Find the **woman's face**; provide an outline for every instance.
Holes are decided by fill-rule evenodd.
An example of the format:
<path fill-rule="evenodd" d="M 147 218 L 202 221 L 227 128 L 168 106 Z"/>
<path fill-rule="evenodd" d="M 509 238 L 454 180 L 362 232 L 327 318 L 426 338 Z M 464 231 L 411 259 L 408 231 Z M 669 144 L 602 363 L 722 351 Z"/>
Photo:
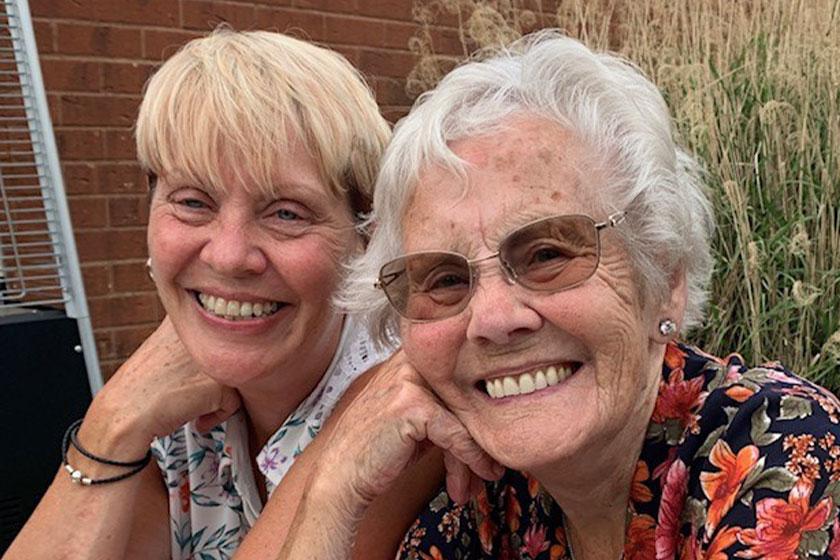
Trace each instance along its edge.
<path fill-rule="evenodd" d="M 536 292 L 508 282 L 496 258 L 480 264 L 480 278 L 467 308 L 455 316 L 429 323 L 402 322 L 401 330 L 408 358 L 487 452 L 506 466 L 534 472 L 597 445 L 614 445 L 631 424 L 647 425 L 659 370 L 649 337 L 653 320 L 642 308 L 628 259 L 610 227 L 601 232 L 601 262 L 592 277 L 574 288 L 558 292 Z M 424 171 L 403 219 L 405 252 L 431 250 L 455 251 L 475 260 L 494 253 L 505 234 L 535 219 L 560 214 L 587 214 L 597 222 L 604 221 L 609 213 L 597 209 L 592 196 L 601 186 L 598 172 L 588 163 L 594 159 L 574 137 L 548 121 L 521 117 L 507 121 L 511 127 L 501 132 L 452 143 L 453 152 L 468 162 L 467 182 L 435 166 Z M 526 394 L 493 399 L 485 389 L 488 379 L 521 388 L 526 373 L 535 381 L 541 370 L 548 378 L 552 367 L 558 374 L 558 383 Z"/>
<path fill-rule="evenodd" d="M 236 179 L 238 173 L 228 172 L 223 175 L 230 180 L 223 193 L 209 185 L 191 184 L 173 171 L 159 178 L 152 200 L 148 232 L 148 242 L 155 281 L 164 307 L 187 349 L 207 374 L 225 385 L 239 387 L 282 369 L 287 376 L 319 360 L 329 362 L 342 320 L 331 308 L 330 300 L 339 278 L 339 263 L 360 246 L 347 203 L 331 193 L 321 179 L 315 162 L 302 145 L 291 150 L 276 171 L 276 196 L 265 197 Z"/>

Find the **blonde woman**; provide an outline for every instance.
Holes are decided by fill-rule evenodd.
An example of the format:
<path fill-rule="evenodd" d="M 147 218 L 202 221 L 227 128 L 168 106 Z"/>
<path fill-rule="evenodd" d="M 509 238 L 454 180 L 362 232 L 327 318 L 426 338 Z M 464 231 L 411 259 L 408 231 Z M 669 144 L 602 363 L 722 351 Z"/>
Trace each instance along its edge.
<path fill-rule="evenodd" d="M 369 91 L 356 71 L 338 54 L 274 32 L 239 33 L 223 29 L 191 42 L 166 62 L 148 83 L 136 127 L 138 159 L 150 177 L 151 203 L 148 231 L 149 266 L 168 317 L 96 396 L 82 423 L 68 432 L 63 465 L 41 503 L 8 552 L 7 558 L 224 558 L 231 557 L 298 453 L 312 440 L 353 379 L 384 359 L 352 316 L 337 312 L 330 303 L 345 261 L 365 248 L 356 224 L 368 212 L 379 159 L 390 133 Z"/>

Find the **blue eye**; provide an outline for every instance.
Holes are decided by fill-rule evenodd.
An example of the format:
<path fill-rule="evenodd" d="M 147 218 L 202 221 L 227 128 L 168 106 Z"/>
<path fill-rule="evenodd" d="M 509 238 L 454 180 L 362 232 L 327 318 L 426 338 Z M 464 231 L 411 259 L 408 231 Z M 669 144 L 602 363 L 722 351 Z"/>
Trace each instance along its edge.
<path fill-rule="evenodd" d="M 189 199 L 184 199 L 178 202 L 181 205 L 191 209 L 202 209 L 208 207 L 205 203 L 197 199 L 187 198 Z"/>
<path fill-rule="evenodd" d="M 275 213 L 277 217 L 281 220 L 286 221 L 293 221 L 302 219 L 298 214 L 288 209 L 280 209 Z"/>

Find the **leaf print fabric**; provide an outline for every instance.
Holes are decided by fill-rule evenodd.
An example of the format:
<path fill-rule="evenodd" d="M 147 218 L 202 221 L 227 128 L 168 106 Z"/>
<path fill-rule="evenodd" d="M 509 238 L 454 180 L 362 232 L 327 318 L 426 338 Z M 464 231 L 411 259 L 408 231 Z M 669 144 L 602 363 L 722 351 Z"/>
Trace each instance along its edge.
<path fill-rule="evenodd" d="M 169 512 L 171 531 L 171 556 L 173 560 L 223 560 L 231 558 L 262 510 L 249 454 L 246 420 L 242 412 L 238 412 L 225 422 L 205 433 L 199 433 L 191 422 L 167 437 L 158 438 L 152 445 L 152 450 L 169 491 Z M 351 317 L 346 317 L 337 354 L 318 385 L 269 440 L 257 456 L 257 467 L 270 494 L 303 450 L 319 431 L 343 393 L 354 379 L 386 358 L 387 354 L 376 350 L 366 334 Z"/>
<path fill-rule="evenodd" d="M 666 350 L 659 392 L 630 489 L 629 515 L 624 550 L 626 560 L 722 560 L 738 558 L 777 560 L 840 559 L 840 401 L 829 392 L 788 372 L 778 362 L 748 369 L 736 353 L 722 360 L 689 346 L 673 342 Z M 563 560 L 569 558 L 560 508 L 529 474 L 509 470 L 501 480 L 486 484 L 478 497 L 465 506 L 456 506 L 443 491 L 416 520 L 403 541 L 398 558 L 410 560 L 432 558 L 450 560 L 500 558 L 514 560 Z"/>

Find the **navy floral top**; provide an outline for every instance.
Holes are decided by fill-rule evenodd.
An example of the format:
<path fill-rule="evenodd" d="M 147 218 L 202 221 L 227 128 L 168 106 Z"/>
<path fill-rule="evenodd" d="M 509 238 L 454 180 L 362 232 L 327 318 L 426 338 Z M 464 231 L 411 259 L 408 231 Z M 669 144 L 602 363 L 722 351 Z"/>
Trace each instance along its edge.
<path fill-rule="evenodd" d="M 823 558 L 840 559 L 840 402 L 833 394 L 788 372 L 777 362 L 749 369 L 738 354 L 721 360 L 684 345 L 672 344 L 667 347 L 659 393 L 632 484 L 625 547 L 626 560 L 761 558 L 772 560 Z M 569 558 L 560 508 L 531 476 L 510 470 L 500 481 L 488 483 L 478 497 L 462 507 L 454 504 L 444 491 L 429 504 L 405 537 L 397 558 L 414 560 L 469 559 L 552 560 Z"/>

